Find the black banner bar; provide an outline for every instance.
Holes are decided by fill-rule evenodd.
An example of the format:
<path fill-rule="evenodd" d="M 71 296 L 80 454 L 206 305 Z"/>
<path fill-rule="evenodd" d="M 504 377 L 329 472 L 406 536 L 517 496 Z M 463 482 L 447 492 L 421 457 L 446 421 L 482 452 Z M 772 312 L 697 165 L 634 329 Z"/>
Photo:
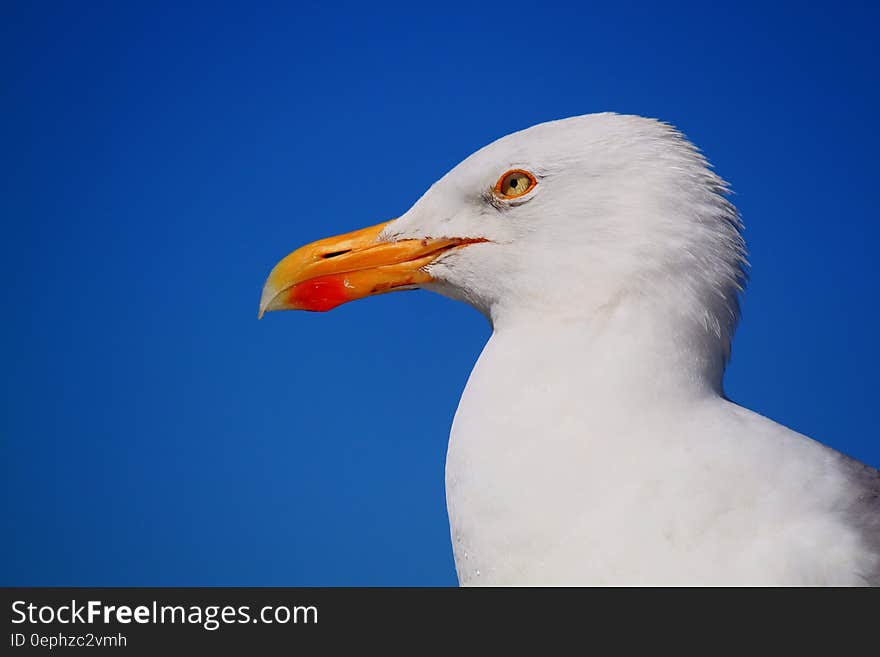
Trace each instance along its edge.
<path fill-rule="evenodd" d="M 394 647 L 415 655 L 435 652 L 440 643 L 450 655 L 468 654 L 474 636 L 488 645 L 518 645 L 526 636 L 539 637 L 545 654 L 568 653 L 567 645 L 612 645 L 621 650 L 641 644 L 655 652 L 658 640 L 677 647 L 686 637 L 697 638 L 711 629 L 717 639 L 750 638 L 765 632 L 812 636 L 817 628 L 831 629 L 834 609 L 845 614 L 847 625 L 873 629 L 876 604 L 871 593 L 826 589 L 611 589 L 224 588 L 1 588 L 4 624 L 0 654 L 63 654 L 93 650 L 155 655 L 250 654 L 290 654 L 308 649 L 311 654 L 368 654 Z M 565 635 L 576 643 L 560 643 Z"/>

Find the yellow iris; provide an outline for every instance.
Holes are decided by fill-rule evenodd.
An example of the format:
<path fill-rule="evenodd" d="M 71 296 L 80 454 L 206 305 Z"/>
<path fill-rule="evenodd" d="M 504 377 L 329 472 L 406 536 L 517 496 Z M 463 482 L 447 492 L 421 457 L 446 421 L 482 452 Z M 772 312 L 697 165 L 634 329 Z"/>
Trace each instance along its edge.
<path fill-rule="evenodd" d="M 529 172 L 518 170 L 508 172 L 501 177 L 496 185 L 495 192 L 501 196 L 507 198 L 515 198 L 523 195 L 530 191 L 536 184 L 535 178 Z"/>

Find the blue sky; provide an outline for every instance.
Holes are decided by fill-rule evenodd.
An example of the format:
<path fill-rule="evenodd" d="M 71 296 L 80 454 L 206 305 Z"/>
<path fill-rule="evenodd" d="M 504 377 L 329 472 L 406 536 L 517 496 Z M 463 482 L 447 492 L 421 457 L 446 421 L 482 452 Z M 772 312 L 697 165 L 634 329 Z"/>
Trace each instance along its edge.
<path fill-rule="evenodd" d="M 456 162 L 495 138 L 541 121 L 607 109 L 662 118 L 684 130 L 732 184 L 747 228 L 752 277 L 726 383 L 730 398 L 868 463 L 880 465 L 876 415 L 878 241 L 877 202 L 878 10 L 863 3 L 729 3 L 523 3 L 403 4 L 255 3 L 4 3 L 0 23 L 4 157 L 0 272 L 3 276 L 1 460 L 4 468 L 0 583 L 50 585 L 444 585 L 456 583 L 445 512 L 443 472 L 448 429 L 465 380 L 490 330 L 481 316 L 465 306 L 426 292 L 386 295 L 318 314 L 276 313 L 256 322 L 262 281 L 275 261 L 300 243 L 395 217 Z"/>

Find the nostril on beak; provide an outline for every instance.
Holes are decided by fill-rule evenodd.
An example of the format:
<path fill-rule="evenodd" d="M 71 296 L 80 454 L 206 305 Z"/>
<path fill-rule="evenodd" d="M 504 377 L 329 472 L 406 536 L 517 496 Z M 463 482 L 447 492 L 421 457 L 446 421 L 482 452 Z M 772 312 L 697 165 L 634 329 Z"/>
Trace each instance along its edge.
<path fill-rule="evenodd" d="M 350 252 L 350 249 L 343 250 L 326 253 L 321 256 L 323 259 L 327 259 L 336 257 L 344 254 Z"/>

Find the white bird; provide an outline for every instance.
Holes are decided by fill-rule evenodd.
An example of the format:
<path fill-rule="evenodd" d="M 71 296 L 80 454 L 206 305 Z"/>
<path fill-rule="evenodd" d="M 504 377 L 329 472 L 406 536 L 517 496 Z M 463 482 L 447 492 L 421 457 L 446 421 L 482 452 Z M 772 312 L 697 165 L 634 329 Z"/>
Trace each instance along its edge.
<path fill-rule="evenodd" d="M 281 309 L 327 310 L 345 301 L 396 289 L 424 287 L 469 303 L 487 316 L 494 330 L 471 374 L 454 418 L 446 464 L 447 503 L 457 574 L 462 585 L 880 585 L 880 472 L 727 400 L 721 383 L 739 313 L 738 300 L 744 281 L 745 252 L 738 212 L 727 199 L 727 186 L 679 131 L 657 120 L 605 113 L 546 123 L 503 137 L 467 158 L 437 182 L 401 218 L 300 248 L 276 265 L 265 284 L 259 312 Z"/>

